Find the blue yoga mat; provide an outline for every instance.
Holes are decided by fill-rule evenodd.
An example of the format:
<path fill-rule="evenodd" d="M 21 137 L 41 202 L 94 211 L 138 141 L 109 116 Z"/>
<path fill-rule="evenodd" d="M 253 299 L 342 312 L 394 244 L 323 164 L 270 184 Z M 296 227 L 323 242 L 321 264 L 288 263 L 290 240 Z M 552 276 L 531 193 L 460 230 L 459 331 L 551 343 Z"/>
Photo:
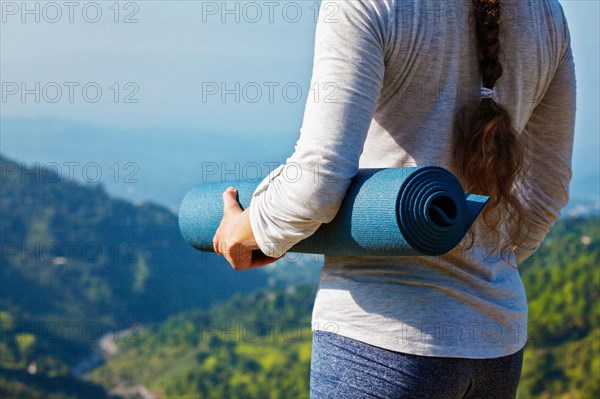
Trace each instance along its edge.
<path fill-rule="evenodd" d="M 314 253 L 329 255 L 364 256 L 380 256 L 441 255 L 451 250 L 460 242 L 489 199 L 485 196 L 465 193 L 458 180 L 448 170 L 435 166 L 379 169 L 361 169 L 352 181 L 338 213 L 332 222 L 322 225 L 315 234 L 292 247 L 289 252 Z M 183 199 L 179 212 L 179 226 L 184 239 L 198 250 L 213 252 L 212 239 L 223 215 L 222 193 L 230 186 L 236 187 L 239 195 L 238 200 L 242 208 L 247 208 L 258 182 L 250 180 L 231 182 L 209 182 L 194 187 Z"/>

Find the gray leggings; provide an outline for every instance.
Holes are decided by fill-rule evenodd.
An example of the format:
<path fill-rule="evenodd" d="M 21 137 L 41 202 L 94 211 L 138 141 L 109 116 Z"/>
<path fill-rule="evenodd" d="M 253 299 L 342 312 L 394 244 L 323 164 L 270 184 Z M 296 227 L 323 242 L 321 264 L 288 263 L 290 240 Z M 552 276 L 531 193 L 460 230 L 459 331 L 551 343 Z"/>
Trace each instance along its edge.
<path fill-rule="evenodd" d="M 373 346 L 329 332 L 315 331 L 313 335 L 313 342 L 310 379 L 310 395 L 311 399 L 340 398 L 348 399 L 369 398 L 383 398 L 448 399 L 452 398 L 489 399 L 503 399 L 515 397 L 522 367 L 523 349 L 512 355 L 493 359 L 468 359 L 418 356 L 395 352 Z"/>

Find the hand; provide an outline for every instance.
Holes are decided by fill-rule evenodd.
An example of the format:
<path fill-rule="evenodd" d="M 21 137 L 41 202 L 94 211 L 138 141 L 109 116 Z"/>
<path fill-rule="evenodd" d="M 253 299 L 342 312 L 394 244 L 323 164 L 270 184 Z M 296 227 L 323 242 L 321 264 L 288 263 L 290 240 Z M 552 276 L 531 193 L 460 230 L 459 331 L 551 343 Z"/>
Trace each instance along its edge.
<path fill-rule="evenodd" d="M 223 218 L 213 238 L 213 247 L 215 252 L 220 255 L 223 255 L 235 270 L 243 270 L 263 266 L 274 262 L 281 258 L 275 258 L 269 257 L 260 251 L 252 230 L 249 218 L 249 209 L 242 210 L 237 200 L 237 190 L 231 186 L 223 193 L 224 213 Z"/>

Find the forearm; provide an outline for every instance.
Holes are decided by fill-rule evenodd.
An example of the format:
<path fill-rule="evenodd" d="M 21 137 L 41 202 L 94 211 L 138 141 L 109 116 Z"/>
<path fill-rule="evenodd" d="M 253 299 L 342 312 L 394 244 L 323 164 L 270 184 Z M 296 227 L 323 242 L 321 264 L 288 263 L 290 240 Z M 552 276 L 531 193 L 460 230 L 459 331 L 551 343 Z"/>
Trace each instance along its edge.
<path fill-rule="evenodd" d="M 527 144 L 527 153 L 526 158 L 528 165 L 526 180 L 519 189 L 524 204 L 529 213 L 532 223 L 528 238 L 529 248 L 521 250 L 518 256 L 519 263 L 527 258 L 541 243 L 551 227 L 560 215 L 560 211 L 566 206 L 569 199 L 569 186 L 572 175 L 571 163 L 572 158 L 576 103 L 576 85 L 573 59 L 569 48 L 542 100 L 535 109 L 523 134 Z"/>

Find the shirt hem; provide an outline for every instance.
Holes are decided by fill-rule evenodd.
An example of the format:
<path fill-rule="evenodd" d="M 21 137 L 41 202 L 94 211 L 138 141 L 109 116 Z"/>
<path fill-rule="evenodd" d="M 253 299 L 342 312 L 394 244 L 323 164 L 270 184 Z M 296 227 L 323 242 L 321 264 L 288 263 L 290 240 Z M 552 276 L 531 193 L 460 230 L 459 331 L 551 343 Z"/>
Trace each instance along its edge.
<path fill-rule="evenodd" d="M 478 359 L 489 359 L 502 357 L 511 355 L 522 349 L 526 344 L 526 339 L 519 341 L 512 345 L 499 347 L 480 347 L 468 346 L 432 344 L 405 340 L 398 340 L 390 339 L 389 336 L 382 337 L 375 332 L 349 326 L 343 323 L 326 320 L 313 319 L 312 326 L 312 331 L 322 331 L 334 333 L 367 344 L 395 352 L 421 356 L 434 357 Z"/>

